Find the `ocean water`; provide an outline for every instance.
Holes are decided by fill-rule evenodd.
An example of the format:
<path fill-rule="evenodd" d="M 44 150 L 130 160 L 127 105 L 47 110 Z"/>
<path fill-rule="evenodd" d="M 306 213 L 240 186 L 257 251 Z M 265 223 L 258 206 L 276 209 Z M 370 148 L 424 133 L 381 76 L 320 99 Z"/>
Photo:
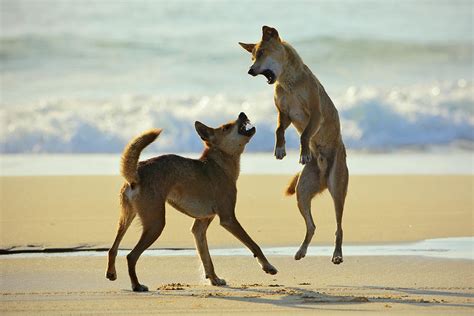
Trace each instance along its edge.
<path fill-rule="evenodd" d="M 276 27 L 282 37 L 294 46 L 328 91 L 340 113 L 343 136 L 348 148 L 367 151 L 395 151 L 408 148 L 422 151 L 433 146 L 444 146 L 472 151 L 474 142 L 473 19 L 474 5 L 472 1 L 364 1 L 120 1 L 0 0 L 0 153 L 118 153 L 132 136 L 150 127 L 163 127 L 165 131 L 150 149 L 161 152 L 197 152 L 202 146 L 193 128 L 193 121 L 199 120 L 210 125 L 217 125 L 236 117 L 240 111 L 245 111 L 257 128 L 257 134 L 247 148 L 251 152 L 267 152 L 273 149 L 276 115 L 271 88 L 262 77 L 253 78 L 246 74 L 251 63 L 249 55 L 237 45 L 237 41 L 254 42 L 260 39 L 263 24 Z M 290 127 L 287 145 L 290 149 L 299 149 L 297 134 Z"/>

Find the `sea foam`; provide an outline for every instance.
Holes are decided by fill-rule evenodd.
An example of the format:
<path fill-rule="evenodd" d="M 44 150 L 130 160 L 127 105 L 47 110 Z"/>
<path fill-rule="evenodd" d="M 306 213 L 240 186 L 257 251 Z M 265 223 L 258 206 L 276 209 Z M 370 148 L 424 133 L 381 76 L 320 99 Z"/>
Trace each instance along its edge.
<path fill-rule="evenodd" d="M 194 121 L 199 120 L 213 127 L 236 118 L 241 111 L 245 112 L 256 126 L 258 132 L 248 146 L 248 151 L 269 151 L 273 149 L 277 114 L 271 92 L 238 98 L 225 95 L 175 97 L 128 95 L 101 101 L 62 99 L 46 99 L 30 105 L 0 108 L 0 118 L 3 127 L 0 131 L 0 153 L 119 153 L 130 139 L 144 130 L 153 127 L 164 128 L 164 132 L 156 142 L 151 145 L 151 149 L 157 152 L 198 152 L 203 146 L 194 129 Z M 454 82 L 439 83 L 383 89 L 372 86 L 350 87 L 341 95 L 333 96 L 333 100 L 339 112 L 343 137 L 348 148 L 368 150 L 392 150 L 408 146 L 421 147 L 433 145 L 451 145 L 472 147 L 474 140 L 474 86 L 472 82 L 459 80 Z M 287 133 L 287 148 L 298 149 L 299 143 L 297 135 L 291 127 Z"/>

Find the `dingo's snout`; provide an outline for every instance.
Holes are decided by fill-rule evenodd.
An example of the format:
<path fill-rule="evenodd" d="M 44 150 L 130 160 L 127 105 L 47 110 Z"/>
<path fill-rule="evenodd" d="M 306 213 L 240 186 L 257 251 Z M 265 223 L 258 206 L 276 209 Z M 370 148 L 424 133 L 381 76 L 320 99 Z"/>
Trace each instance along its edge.
<path fill-rule="evenodd" d="M 259 74 L 251 67 L 248 72 L 249 75 L 256 76 Z"/>

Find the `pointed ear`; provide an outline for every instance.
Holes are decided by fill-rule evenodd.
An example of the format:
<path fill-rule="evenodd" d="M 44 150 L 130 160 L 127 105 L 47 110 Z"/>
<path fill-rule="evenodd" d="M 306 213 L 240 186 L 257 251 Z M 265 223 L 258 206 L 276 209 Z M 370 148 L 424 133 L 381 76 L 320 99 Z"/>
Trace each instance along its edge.
<path fill-rule="evenodd" d="M 279 36 L 278 31 L 274 28 L 267 26 L 263 26 L 262 29 L 262 39 L 263 41 L 267 41 L 271 39 L 278 39 L 279 41 Z"/>
<path fill-rule="evenodd" d="M 213 129 L 198 121 L 196 121 L 195 124 L 195 128 L 198 134 L 201 138 L 202 140 L 206 141 L 210 141 L 213 136 L 214 136 L 214 132 Z"/>
<path fill-rule="evenodd" d="M 239 41 L 239 45 L 249 52 L 252 53 L 253 50 L 256 44 L 248 44 L 240 42 Z"/>

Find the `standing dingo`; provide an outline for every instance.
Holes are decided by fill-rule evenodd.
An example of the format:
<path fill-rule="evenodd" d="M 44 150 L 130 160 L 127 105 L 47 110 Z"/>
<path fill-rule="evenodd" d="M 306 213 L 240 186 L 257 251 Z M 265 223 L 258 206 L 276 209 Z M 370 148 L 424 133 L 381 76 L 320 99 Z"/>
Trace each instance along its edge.
<path fill-rule="evenodd" d="M 246 232 L 235 216 L 235 207 L 237 195 L 236 183 L 240 170 L 240 157 L 256 130 L 243 112 L 236 120 L 217 128 L 211 128 L 199 122 L 195 122 L 195 129 L 205 144 L 205 149 L 200 159 L 190 159 L 175 155 L 164 155 L 139 162 L 140 152 L 158 137 L 162 130 L 154 129 L 146 132 L 132 140 L 125 149 L 122 156 L 121 173 L 126 181 L 122 187 L 120 196 L 122 209 L 116 238 L 108 254 L 108 265 L 106 277 L 113 282 L 117 277 L 115 262 L 119 245 L 126 231 L 137 214 L 140 218 L 143 228 L 141 237 L 137 244 L 127 256 L 129 274 L 133 291 L 145 293 L 149 289 L 140 283 L 136 274 L 136 264 L 141 254 L 157 240 L 165 226 L 165 203 L 167 202 L 179 211 L 195 219 L 192 229 L 197 249 L 205 271 L 205 275 L 213 285 L 220 286 L 226 284 L 225 280 L 221 279 L 216 275 L 207 244 L 206 232 L 208 227 L 217 214 L 221 225 L 248 247 L 264 271 L 270 274 L 276 274 L 277 270 L 268 261 L 259 247 Z"/>

